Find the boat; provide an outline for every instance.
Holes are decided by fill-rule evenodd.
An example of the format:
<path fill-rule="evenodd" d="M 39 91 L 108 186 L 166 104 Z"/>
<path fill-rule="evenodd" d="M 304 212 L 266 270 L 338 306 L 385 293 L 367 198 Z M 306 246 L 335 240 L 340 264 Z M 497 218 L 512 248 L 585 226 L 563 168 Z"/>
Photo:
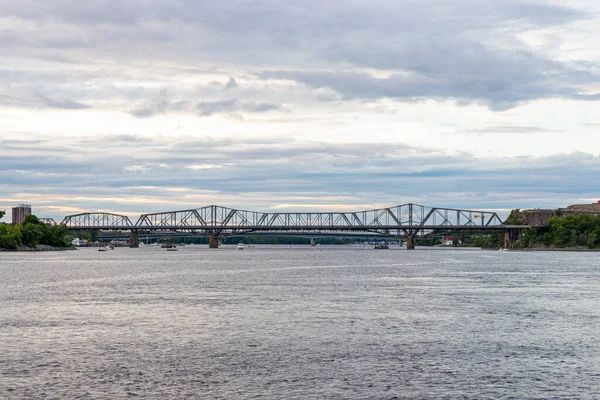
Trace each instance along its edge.
<path fill-rule="evenodd" d="M 238 242 L 237 249 L 239 250 L 243 250 L 244 248 L 244 244 L 240 242 L 239 244 Z"/>
<path fill-rule="evenodd" d="M 174 246 L 167 248 L 166 251 L 178 251 L 178 249 Z"/>
<path fill-rule="evenodd" d="M 373 248 L 376 249 L 389 249 L 389 247 L 387 243 L 378 243 L 380 244 L 375 244 Z"/>
<path fill-rule="evenodd" d="M 167 251 L 177 251 L 177 249 L 175 245 L 169 244 L 165 244 L 160 246 L 162 247 L 160 248 L 166 248 Z"/>
<path fill-rule="evenodd" d="M 98 251 L 103 252 L 107 251 L 108 250 L 104 247 L 100 247 L 102 248 L 98 248 Z"/>

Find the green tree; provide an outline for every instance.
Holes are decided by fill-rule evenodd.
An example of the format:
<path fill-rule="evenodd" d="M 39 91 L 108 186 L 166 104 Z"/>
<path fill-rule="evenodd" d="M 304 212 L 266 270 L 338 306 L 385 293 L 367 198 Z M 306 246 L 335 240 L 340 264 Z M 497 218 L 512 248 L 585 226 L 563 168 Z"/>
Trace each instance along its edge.
<path fill-rule="evenodd" d="M 5 214 L 5 210 L 0 210 L 0 219 L 1 219 L 3 218 Z"/>
<path fill-rule="evenodd" d="M 22 245 L 29 247 L 34 247 L 40 244 L 48 245 L 56 247 L 71 247 L 71 238 L 68 234 L 67 226 L 61 225 L 56 225 L 50 226 L 43 223 L 34 215 L 30 215 L 25 217 L 23 224 L 10 225 L 0 224 L 0 248 L 15 250 Z"/>
<path fill-rule="evenodd" d="M 32 214 L 30 215 L 25 216 L 23 223 L 23 225 L 30 224 L 39 225 L 43 225 L 45 224 L 40 221 L 39 221 L 38 217 Z"/>
<path fill-rule="evenodd" d="M 72 237 L 68 233 L 68 228 L 64 225 L 54 225 L 47 228 L 45 235 L 42 239 L 41 243 L 44 244 L 57 247 L 67 247 L 71 246 Z"/>
<path fill-rule="evenodd" d="M 77 237 L 82 240 L 86 240 L 90 241 L 91 240 L 91 236 L 90 232 L 86 231 L 81 231 L 77 233 Z"/>
<path fill-rule="evenodd" d="M 34 247 L 38 245 L 45 234 L 43 226 L 37 224 L 29 223 L 25 224 L 25 223 L 21 225 L 22 241 L 23 245 L 30 247 Z"/>
<path fill-rule="evenodd" d="M 17 249 L 22 243 L 22 238 L 21 233 L 20 226 L 15 226 L 0 224 L 0 248 L 8 249 L 13 250 Z"/>

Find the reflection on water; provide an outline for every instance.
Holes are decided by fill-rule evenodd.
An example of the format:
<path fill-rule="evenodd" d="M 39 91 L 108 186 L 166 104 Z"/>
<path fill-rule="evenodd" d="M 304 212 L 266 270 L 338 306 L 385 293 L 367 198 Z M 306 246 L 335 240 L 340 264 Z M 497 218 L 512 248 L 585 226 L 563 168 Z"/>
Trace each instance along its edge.
<path fill-rule="evenodd" d="M 100 252 L 93 249 L 56 253 L 0 253 L 0 398 L 123 398 L 137 395 L 144 398 L 286 398 L 309 399 L 340 398 L 600 398 L 600 281 L 598 271 L 600 253 L 531 253 L 447 250 L 377 250 L 348 247 L 256 247 L 242 252 L 231 249 L 210 250 L 201 246 L 186 246 L 173 253 L 151 247 Z"/>

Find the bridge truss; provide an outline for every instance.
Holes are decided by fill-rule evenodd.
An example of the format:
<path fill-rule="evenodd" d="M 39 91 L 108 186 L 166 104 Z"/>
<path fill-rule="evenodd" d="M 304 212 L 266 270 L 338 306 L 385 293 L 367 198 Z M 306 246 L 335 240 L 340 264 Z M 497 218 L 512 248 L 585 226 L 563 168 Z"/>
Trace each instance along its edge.
<path fill-rule="evenodd" d="M 130 231 L 130 245 L 135 248 L 139 240 L 139 232 L 183 232 L 210 237 L 209 247 L 218 247 L 218 238 L 234 235 L 249 234 L 273 234 L 280 233 L 302 235 L 336 234 L 342 236 L 349 233 L 401 237 L 405 237 L 407 241 L 407 248 L 414 248 L 414 237 L 438 232 L 455 231 L 505 232 L 505 243 L 509 242 L 509 234 L 513 235 L 530 226 L 512 225 L 505 225 L 495 212 L 431 207 L 411 203 L 392 207 L 353 212 L 339 212 L 269 213 L 236 209 L 214 205 L 194 209 L 142 214 L 134 225 L 127 216 L 108 213 L 81 213 L 65 217 L 62 223 L 72 230 Z"/>
<path fill-rule="evenodd" d="M 505 225 L 495 212 L 430 207 L 414 204 L 406 204 L 393 207 L 354 212 L 340 212 L 270 213 L 242 210 L 214 205 L 194 209 L 155 213 L 142 214 L 134 225 L 127 216 L 104 213 L 83 213 L 65 217 L 62 223 L 73 229 L 106 230 L 169 231 L 187 232 L 211 236 L 224 236 L 255 232 L 355 232 L 376 233 L 384 235 L 413 235 L 419 232 L 438 230 L 489 230 L 504 229 Z"/>
<path fill-rule="evenodd" d="M 82 213 L 66 216 L 61 223 L 71 229 L 88 230 L 130 230 L 135 226 L 127 216 L 109 213 L 93 212 L 95 213 Z"/>

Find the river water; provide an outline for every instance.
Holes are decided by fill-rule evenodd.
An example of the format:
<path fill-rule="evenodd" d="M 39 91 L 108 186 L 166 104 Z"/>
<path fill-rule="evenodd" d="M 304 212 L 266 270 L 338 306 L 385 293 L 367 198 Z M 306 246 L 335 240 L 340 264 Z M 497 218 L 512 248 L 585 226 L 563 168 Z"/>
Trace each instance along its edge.
<path fill-rule="evenodd" d="M 485 398 L 546 399 L 600 398 L 600 253 L 534 252 L 500 252 L 476 250 L 375 250 L 358 247 L 254 247 L 239 251 L 233 246 L 213 251 L 203 246 L 186 246 L 173 253 L 152 247 L 99 252 L 94 249 L 41 253 L 0 253 L 0 399 L 126 398 L 189 399 L 418 399 L 481 399 Z"/>

